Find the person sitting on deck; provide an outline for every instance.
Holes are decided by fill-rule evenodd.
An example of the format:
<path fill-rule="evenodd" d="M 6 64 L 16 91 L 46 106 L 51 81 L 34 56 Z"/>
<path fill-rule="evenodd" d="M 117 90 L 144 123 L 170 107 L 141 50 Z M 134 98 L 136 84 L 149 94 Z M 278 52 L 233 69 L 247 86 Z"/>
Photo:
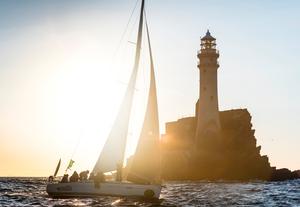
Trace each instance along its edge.
<path fill-rule="evenodd" d="M 86 181 L 88 178 L 89 171 L 88 170 L 80 172 L 79 176 L 79 180 L 82 181 Z"/>
<path fill-rule="evenodd" d="M 122 165 L 121 164 L 117 164 L 116 180 L 116 181 L 121 182 L 122 180 Z"/>
<path fill-rule="evenodd" d="M 54 176 L 49 176 L 48 178 L 48 182 L 53 182 L 54 180 Z"/>
<path fill-rule="evenodd" d="M 94 183 L 96 188 L 100 188 L 100 184 L 101 182 L 105 182 L 105 177 L 103 173 L 104 172 L 98 172 L 94 177 Z"/>
<path fill-rule="evenodd" d="M 70 178 L 70 182 L 78 182 L 79 176 L 77 172 L 75 170 L 74 172 Z"/>
<path fill-rule="evenodd" d="M 94 180 L 95 175 L 93 174 L 95 173 L 91 172 L 89 177 L 88 180 Z"/>
<path fill-rule="evenodd" d="M 69 181 L 68 175 L 69 176 L 68 174 L 64 174 L 62 180 L 59 182 L 64 183 L 68 183 Z"/>

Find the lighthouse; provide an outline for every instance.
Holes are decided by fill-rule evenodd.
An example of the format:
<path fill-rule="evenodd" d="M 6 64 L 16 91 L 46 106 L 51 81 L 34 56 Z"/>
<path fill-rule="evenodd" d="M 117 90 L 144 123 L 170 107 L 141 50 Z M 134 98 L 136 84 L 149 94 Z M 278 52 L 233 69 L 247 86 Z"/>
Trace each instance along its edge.
<path fill-rule="evenodd" d="M 221 127 L 220 123 L 218 102 L 217 73 L 219 66 L 218 60 L 219 56 L 219 52 L 216 48 L 216 38 L 212 37 L 208 29 L 205 36 L 201 40 L 201 48 L 198 52 L 198 56 L 199 62 L 198 66 L 200 77 L 199 101 L 197 105 L 197 109 L 196 142 L 196 147 L 206 147 L 206 143 L 214 143 L 220 136 Z"/>

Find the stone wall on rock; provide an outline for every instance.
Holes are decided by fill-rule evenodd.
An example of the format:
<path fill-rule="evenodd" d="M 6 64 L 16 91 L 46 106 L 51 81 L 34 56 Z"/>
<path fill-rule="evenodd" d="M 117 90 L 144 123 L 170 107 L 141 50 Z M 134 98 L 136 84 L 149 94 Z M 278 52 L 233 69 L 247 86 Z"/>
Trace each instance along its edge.
<path fill-rule="evenodd" d="M 251 116 L 246 109 L 239 109 L 220 112 L 220 119 L 222 130 L 220 140 L 214 140 L 209 143 L 195 149 L 194 145 L 195 141 L 196 119 L 195 117 L 184 118 L 174 122 L 170 122 L 166 124 L 166 133 L 163 137 L 162 150 L 163 154 L 162 161 L 162 175 L 164 179 L 177 180 L 205 179 L 214 180 L 218 179 L 233 180 L 242 180 L 257 179 L 268 180 L 272 171 L 267 156 L 261 156 L 260 151 L 261 147 L 257 146 L 256 139 L 254 135 L 255 131 L 252 127 L 251 120 Z"/>

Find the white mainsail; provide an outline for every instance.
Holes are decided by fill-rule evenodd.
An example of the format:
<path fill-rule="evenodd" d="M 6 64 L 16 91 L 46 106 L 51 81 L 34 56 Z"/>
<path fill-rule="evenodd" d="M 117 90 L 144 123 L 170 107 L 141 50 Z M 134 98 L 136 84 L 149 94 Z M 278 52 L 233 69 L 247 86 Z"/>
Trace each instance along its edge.
<path fill-rule="evenodd" d="M 122 103 L 121 108 L 120 108 L 113 126 L 103 148 L 99 157 L 93 169 L 92 173 L 103 172 L 108 172 L 116 170 L 118 164 L 123 164 L 127 137 L 129 124 L 129 120 L 132 106 L 133 99 L 137 76 L 139 63 L 140 59 L 140 55 L 142 36 L 143 19 L 144 7 L 144 0 L 142 0 L 140 17 L 136 49 L 135 61 L 133 69 L 128 86 L 127 87 L 126 93 Z"/>
<path fill-rule="evenodd" d="M 160 140 L 159 125 L 158 108 L 157 101 L 156 86 L 154 68 L 149 33 L 147 22 L 146 23 L 149 51 L 150 55 L 151 73 L 150 85 L 147 108 L 144 121 L 142 129 L 136 151 L 134 155 L 133 160 L 126 180 L 137 183 L 145 184 L 159 182 L 160 178 Z"/>

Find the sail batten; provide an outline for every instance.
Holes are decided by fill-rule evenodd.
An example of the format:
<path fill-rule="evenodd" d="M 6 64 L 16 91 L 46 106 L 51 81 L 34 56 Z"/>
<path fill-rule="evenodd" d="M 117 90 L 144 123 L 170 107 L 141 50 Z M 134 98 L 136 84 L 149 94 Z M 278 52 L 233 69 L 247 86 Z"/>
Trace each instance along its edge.
<path fill-rule="evenodd" d="M 103 172 L 108 172 L 116 170 L 118 164 L 123 164 L 126 145 L 129 123 L 130 116 L 137 77 L 139 64 L 140 60 L 140 56 L 142 37 L 143 22 L 144 4 L 144 0 L 142 0 L 140 17 L 136 48 L 135 58 L 133 70 L 131 74 L 129 83 L 127 87 L 125 95 L 113 126 L 97 161 L 93 169 L 92 173 Z"/>
<path fill-rule="evenodd" d="M 136 183 L 146 184 L 155 182 L 159 182 L 160 178 L 160 143 L 159 123 L 158 110 L 156 89 L 156 85 L 152 52 L 147 21 L 146 24 L 148 42 L 148 45 L 150 57 L 150 85 L 147 106 L 143 125 L 139 140 L 136 151 L 133 158 L 127 178 L 127 180 Z"/>

